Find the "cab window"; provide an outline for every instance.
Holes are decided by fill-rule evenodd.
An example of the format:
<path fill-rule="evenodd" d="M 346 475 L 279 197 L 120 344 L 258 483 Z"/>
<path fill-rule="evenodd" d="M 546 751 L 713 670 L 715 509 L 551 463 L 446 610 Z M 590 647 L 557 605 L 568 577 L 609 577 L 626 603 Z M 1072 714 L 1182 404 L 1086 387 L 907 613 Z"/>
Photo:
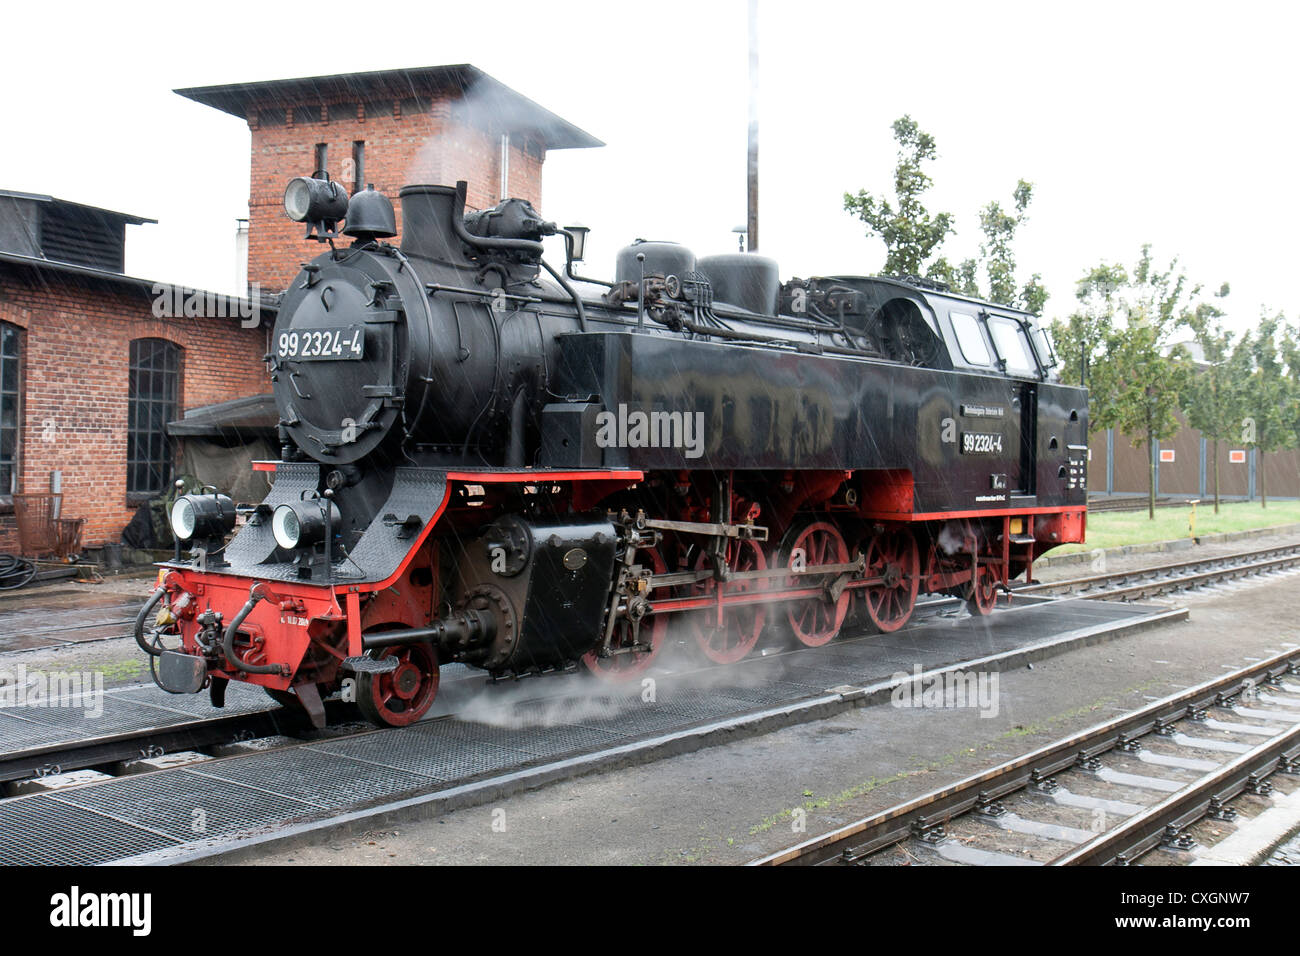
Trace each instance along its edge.
<path fill-rule="evenodd" d="M 1005 360 L 1007 373 L 1015 375 L 1038 375 L 1038 369 L 1023 329 L 1019 323 L 1009 318 L 993 316 L 988 318 L 987 325 L 1000 357 Z"/>
<path fill-rule="evenodd" d="M 969 364 L 985 366 L 990 365 L 990 355 L 976 317 L 971 314 L 953 311 L 949 314 L 962 356 Z"/>

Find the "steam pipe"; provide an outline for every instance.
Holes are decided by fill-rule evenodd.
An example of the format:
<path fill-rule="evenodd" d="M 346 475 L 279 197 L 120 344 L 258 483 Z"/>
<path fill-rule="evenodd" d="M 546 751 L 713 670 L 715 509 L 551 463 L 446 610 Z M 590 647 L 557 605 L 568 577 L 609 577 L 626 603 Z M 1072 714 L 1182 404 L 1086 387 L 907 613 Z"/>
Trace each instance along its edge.
<path fill-rule="evenodd" d="M 521 468 L 525 466 L 525 450 L 524 433 L 526 426 L 527 398 L 525 390 L 521 388 L 515 395 L 511 408 L 510 419 L 510 432 L 505 466 L 513 468 Z"/>
<path fill-rule="evenodd" d="M 235 653 L 234 644 L 236 632 L 259 601 L 266 599 L 266 595 L 260 584 L 254 584 L 250 589 L 250 597 L 230 623 L 225 632 L 222 647 L 224 655 L 229 663 L 237 669 L 247 674 L 284 674 L 286 669 L 280 664 L 253 665 L 245 662 Z"/>
<path fill-rule="evenodd" d="M 557 282 L 570 297 L 575 307 L 581 331 L 586 332 L 588 329 L 585 308 L 580 296 L 572 285 L 563 275 L 559 273 L 548 263 L 543 258 L 540 262 L 542 266 Z"/>
<path fill-rule="evenodd" d="M 454 232 L 461 241 L 475 249 L 518 252 L 540 258 L 544 250 L 543 244 L 539 241 L 520 239 L 475 236 L 469 233 L 464 224 L 464 210 L 467 192 L 467 184 L 463 180 L 456 183 L 456 207 L 452 210 L 451 223 Z"/>

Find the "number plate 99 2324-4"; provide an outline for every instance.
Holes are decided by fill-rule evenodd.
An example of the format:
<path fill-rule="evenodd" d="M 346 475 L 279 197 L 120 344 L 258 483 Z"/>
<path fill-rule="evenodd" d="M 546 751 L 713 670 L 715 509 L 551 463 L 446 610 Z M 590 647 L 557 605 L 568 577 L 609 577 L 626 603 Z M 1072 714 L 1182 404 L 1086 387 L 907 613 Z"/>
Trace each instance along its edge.
<path fill-rule="evenodd" d="M 1003 435 L 992 433 L 964 432 L 961 435 L 961 442 L 960 449 L 963 454 L 976 454 L 999 455 L 1003 453 Z"/>
<path fill-rule="evenodd" d="M 278 334 L 275 343 L 275 355 L 282 359 L 318 361 L 335 360 L 361 360 L 364 356 L 365 329 L 361 324 L 342 327 L 284 331 Z"/>

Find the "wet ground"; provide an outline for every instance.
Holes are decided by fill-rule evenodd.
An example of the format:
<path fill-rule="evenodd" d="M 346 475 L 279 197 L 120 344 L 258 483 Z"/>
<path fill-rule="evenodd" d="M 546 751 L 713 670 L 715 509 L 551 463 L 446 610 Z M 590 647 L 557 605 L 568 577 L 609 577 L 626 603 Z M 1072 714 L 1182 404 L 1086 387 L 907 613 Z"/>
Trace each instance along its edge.
<path fill-rule="evenodd" d="M 735 864 L 750 860 L 939 787 L 1243 664 L 1300 644 L 1293 597 L 1300 589 L 1300 571 L 1218 586 L 1158 603 L 1190 605 L 1193 620 L 1081 650 L 1001 675 L 996 715 L 974 709 L 934 709 L 875 706 L 729 745 L 562 784 L 397 828 L 254 856 L 252 862 L 330 865 L 375 863 L 616 864 Z"/>
<path fill-rule="evenodd" d="M 1158 603 L 1191 605 L 1194 620 L 1002 674 L 997 715 L 981 717 L 977 711 L 872 707 L 766 736 L 609 774 L 565 783 L 410 827 L 260 856 L 258 862 L 342 863 L 387 862 L 736 863 L 748 860 L 974 772 L 1270 652 L 1300 643 L 1293 597 L 1300 585 L 1295 574 L 1233 583 Z M 104 585 L 65 585 L 0 598 L 0 664 L 21 660 L 29 668 L 102 670 L 108 687 L 147 680 L 147 668 L 130 638 L 88 639 L 98 627 L 122 627 L 152 587 L 152 576 L 114 579 Z M 1276 537 L 1210 545 L 1168 554 L 1108 557 L 1106 570 L 1141 567 L 1292 542 Z M 1039 567 L 1037 579 L 1053 580 L 1091 573 L 1088 564 Z M 1283 865 L 1298 855 L 1295 841 L 1276 858 Z"/>

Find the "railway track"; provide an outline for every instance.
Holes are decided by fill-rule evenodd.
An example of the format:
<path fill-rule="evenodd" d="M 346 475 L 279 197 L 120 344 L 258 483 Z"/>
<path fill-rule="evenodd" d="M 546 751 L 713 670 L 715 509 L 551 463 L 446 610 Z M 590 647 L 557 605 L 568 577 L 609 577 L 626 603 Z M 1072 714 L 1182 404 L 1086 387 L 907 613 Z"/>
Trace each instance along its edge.
<path fill-rule="evenodd" d="M 1058 581 L 1034 583 L 1013 588 L 1012 594 L 1035 595 L 1070 595 L 1083 598 L 1105 600 L 1135 600 L 1239 578 L 1289 569 L 1300 566 L 1300 543 L 1165 564 L 1146 568 L 1103 573 Z"/>
<path fill-rule="evenodd" d="M 1038 864 L 1052 865 L 1129 864 L 1158 849 L 1185 853 L 1196 846 L 1187 831 L 1204 818 L 1230 822 L 1237 814 L 1230 802 L 1246 793 L 1265 795 L 1271 790 L 1271 774 L 1300 774 L 1300 683 L 1288 678 L 1300 673 L 1300 650 L 1289 650 L 1170 696 L 978 774 L 755 861 L 750 865 L 887 865 L 891 849 L 911 863 L 971 865 Z"/>
<path fill-rule="evenodd" d="M 205 751 L 214 746 L 274 736 L 297 737 L 308 733 L 309 725 L 301 713 L 288 708 L 216 716 L 160 726 L 146 726 L 98 736 L 56 742 L 0 755 L 0 785 L 32 777 L 85 769 L 109 769 L 120 762 L 186 751 Z M 1058 593 L 1100 600 L 1136 599 L 1227 579 L 1300 565 L 1300 544 L 1141 569 L 1024 586 L 1015 589 L 1013 594 L 1053 595 Z M 327 701 L 331 722 L 355 718 L 355 708 L 336 700 Z M 951 599 L 937 604 L 953 604 Z"/>
<path fill-rule="evenodd" d="M 1140 512 L 1148 509 L 1148 498 L 1144 496 L 1132 497 L 1090 499 L 1087 506 L 1089 513 L 1126 512 Z M 1177 499 L 1160 498 L 1155 501 L 1155 508 L 1184 507 L 1190 507 L 1190 499 L 1177 498 Z M 1208 503 L 1213 504 L 1212 495 Z M 1198 502 L 1206 499 L 1198 499 Z"/>
<path fill-rule="evenodd" d="M 0 754 L 0 784 L 38 777 L 56 775 L 75 770 L 107 768 L 122 762 L 151 758 L 187 751 L 201 751 L 215 746 L 278 737 L 295 737 L 308 732 L 312 725 L 304 712 L 286 707 L 244 713 L 232 714 L 168 724 L 145 726 L 118 732 L 52 743 Z M 327 701 L 327 711 L 332 721 L 358 717 L 354 708 L 335 700 Z"/>

